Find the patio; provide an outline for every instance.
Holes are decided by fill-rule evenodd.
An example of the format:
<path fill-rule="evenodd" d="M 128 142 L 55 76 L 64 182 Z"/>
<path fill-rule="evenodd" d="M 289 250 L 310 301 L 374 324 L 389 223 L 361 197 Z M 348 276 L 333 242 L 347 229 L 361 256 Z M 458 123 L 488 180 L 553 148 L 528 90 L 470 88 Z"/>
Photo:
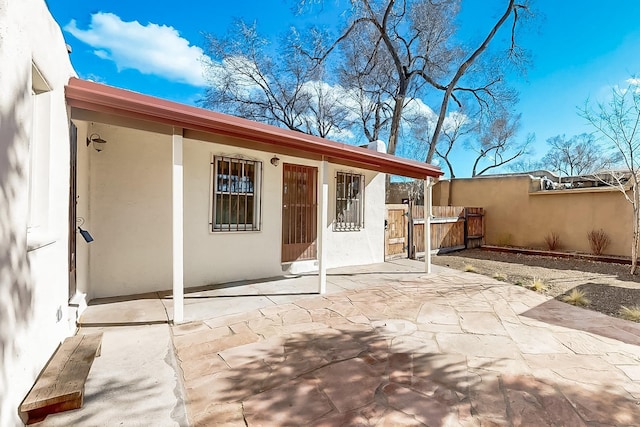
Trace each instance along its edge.
<path fill-rule="evenodd" d="M 103 357 L 97 358 L 86 386 L 84 408 L 47 418 L 41 425 L 70 425 L 82 422 L 94 425 L 250 425 L 296 425 L 333 426 L 348 425 L 405 426 L 548 425 L 640 425 L 640 326 L 554 301 L 525 289 L 477 275 L 436 267 L 433 275 L 425 275 L 422 263 L 404 260 L 362 267 L 328 270 L 328 295 L 313 295 L 318 281 L 313 275 L 258 282 L 239 283 L 185 292 L 185 324 L 167 327 L 167 314 L 172 312 L 168 295 L 151 294 L 132 300 L 109 300 L 90 306 L 83 317 L 83 331 L 104 330 Z M 145 351 L 131 352 L 132 344 Z"/>

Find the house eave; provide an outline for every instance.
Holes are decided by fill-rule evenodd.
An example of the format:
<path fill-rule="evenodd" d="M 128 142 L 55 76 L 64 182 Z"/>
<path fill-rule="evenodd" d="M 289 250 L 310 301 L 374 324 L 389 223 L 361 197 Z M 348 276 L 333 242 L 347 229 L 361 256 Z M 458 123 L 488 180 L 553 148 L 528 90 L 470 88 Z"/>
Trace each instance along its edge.
<path fill-rule="evenodd" d="M 65 88 L 66 101 L 70 107 L 98 113 L 102 113 L 163 124 L 190 130 L 231 137 L 263 144 L 264 148 L 275 153 L 284 153 L 293 151 L 306 154 L 309 158 L 322 158 L 333 163 L 418 179 L 442 176 L 442 171 L 437 167 L 424 163 L 406 159 L 298 132 L 174 102 L 72 77 Z"/>

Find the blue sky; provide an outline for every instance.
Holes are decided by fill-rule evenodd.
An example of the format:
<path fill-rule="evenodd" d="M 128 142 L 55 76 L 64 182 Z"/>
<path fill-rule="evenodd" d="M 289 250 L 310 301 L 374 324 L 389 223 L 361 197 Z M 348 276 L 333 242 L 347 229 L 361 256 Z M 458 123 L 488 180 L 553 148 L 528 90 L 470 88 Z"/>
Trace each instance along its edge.
<path fill-rule="evenodd" d="M 48 4 L 55 19 L 63 29 L 64 37 L 73 50 L 71 60 L 80 77 L 192 105 L 201 97 L 206 85 L 199 67 L 205 33 L 224 34 L 234 18 L 240 17 L 248 21 L 257 21 L 261 33 L 277 35 L 284 33 L 290 25 L 303 26 L 310 22 L 330 26 L 340 21 L 333 0 L 325 0 L 324 10 L 302 18 L 291 13 L 286 0 L 238 0 L 234 2 L 217 0 L 182 0 L 179 4 L 157 0 L 119 1 L 49 0 Z M 546 139 L 559 134 L 570 136 L 592 130 L 576 112 L 588 100 L 604 100 L 614 86 L 626 86 L 626 79 L 640 74 L 640 2 L 635 0 L 610 0 L 606 2 L 591 0 L 532 0 L 538 16 L 521 36 L 521 44 L 531 52 L 532 65 L 525 76 L 513 74 L 510 82 L 519 92 L 520 101 L 516 108 L 522 115 L 521 139 L 531 132 L 536 134 L 535 153 L 539 158 L 547 151 Z M 505 0 L 463 0 L 461 14 L 465 40 L 474 40 L 483 35 L 504 6 Z M 474 155 L 459 146 L 454 157 L 456 176 L 469 176 Z"/>

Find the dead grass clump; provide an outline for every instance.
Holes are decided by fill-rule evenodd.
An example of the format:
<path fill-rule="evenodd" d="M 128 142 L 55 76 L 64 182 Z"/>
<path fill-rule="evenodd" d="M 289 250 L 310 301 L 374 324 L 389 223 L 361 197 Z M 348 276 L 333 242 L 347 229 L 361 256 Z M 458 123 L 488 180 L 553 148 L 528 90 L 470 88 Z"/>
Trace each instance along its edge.
<path fill-rule="evenodd" d="M 611 242 L 611 240 L 608 235 L 603 229 L 589 231 L 587 235 L 592 252 L 597 255 L 602 255 Z"/>
<path fill-rule="evenodd" d="M 560 237 L 558 233 L 554 231 L 549 232 L 544 238 L 545 241 L 549 250 L 553 251 L 557 250 L 560 246 Z"/>
<path fill-rule="evenodd" d="M 536 278 L 534 278 L 529 288 L 537 292 L 542 292 L 546 290 L 547 288 L 546 284 L 541 280 Z"/>
<path fill-rule="evenodd" d="M 626 320 L 628 320 L 636 322 L 640 322 L 640 306 L 635 306 L 629 307 L 621 306 L 619 313 L 620 317 Z"/>
<path fill-rule="evenodd" d="M 579 289 L 574 289 L 567 295 L 563 296 L 562 300 L 567 303 L 576 306 L 581 306 L 583 307 L 588 305 L 591 301 L 586 297 L 585 292 Z"/>
<path fill-rule="evenodd" d="M 464 272 L 468 272 L 477 273 L 477 269 L 472 265 L 470 264 L 466 264 L 463 269 Z"/>
<path fill-rule="evenodd" d="M 505 274 L 497 272 L 498 273 L 494 273 L 492 277 L 497 280 L 500 281 L 505 281 L 507 280 L 507 276 Z"/>

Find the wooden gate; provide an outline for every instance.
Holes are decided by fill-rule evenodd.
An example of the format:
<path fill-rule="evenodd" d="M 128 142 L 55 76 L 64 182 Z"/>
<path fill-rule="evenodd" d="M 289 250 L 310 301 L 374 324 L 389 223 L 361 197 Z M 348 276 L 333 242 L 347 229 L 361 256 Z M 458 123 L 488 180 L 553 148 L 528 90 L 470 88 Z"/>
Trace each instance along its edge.
<path fill-rule="evenodd" d="M 465 208 L 466 232 L 466 248 L 476 248 L 482 246 L 484 243 L 484 221 L 483 223 L 484 212 L 484 208 Z"/>
<path fill-rule="evenodd" d="M 385 234 L 385 259 L 390 259 L 405 256 L 407 244 L 407 218 L 407 205 L 397 204 L 399 205 L 386 205 Z"/>
<path fill-rule="evenodd" d="M 432 253 L 441 253 L 470 248 L 480 247 L 484 241 L 484 233 L 483 222 L 484 212 L 483 208 L 471 208 L 447 206 L 433 206 L 431 222 L 431 247 Z M 412 206 L 409 214 L 409 205 L 387 205 L 386 258 L 405 256 L 414 259 L 425 252 L 424 241 L 424 206 Z M 411 228 L 408 224 L 412 224 Z"/>

